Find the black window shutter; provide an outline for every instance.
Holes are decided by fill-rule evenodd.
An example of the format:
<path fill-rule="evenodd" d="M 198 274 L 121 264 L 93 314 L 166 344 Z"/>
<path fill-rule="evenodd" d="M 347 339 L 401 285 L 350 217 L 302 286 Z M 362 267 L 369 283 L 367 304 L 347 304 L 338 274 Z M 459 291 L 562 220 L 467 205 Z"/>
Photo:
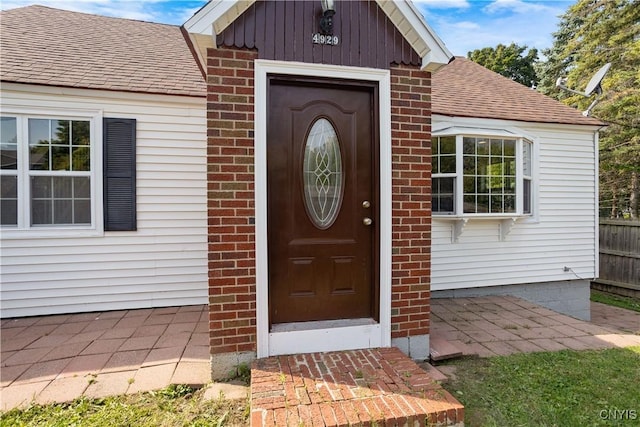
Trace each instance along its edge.
<path fill-rule="evenodd" d="M 103 174 L 104 196 L 104 231 L 131 231 L 136 230 L 136 119 L 103 118 Z"/>

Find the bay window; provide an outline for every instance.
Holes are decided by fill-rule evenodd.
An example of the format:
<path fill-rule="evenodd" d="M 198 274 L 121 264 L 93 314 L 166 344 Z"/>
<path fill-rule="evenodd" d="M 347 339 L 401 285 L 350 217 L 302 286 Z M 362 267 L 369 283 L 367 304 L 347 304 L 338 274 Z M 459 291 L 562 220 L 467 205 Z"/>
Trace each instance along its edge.
<path fill-rule="evenodd" d="M 433 215 L 448 215 L 458 217 L 490 216 L 503 217 L 526 215 L 532 214 L 532 155 L 533 151 L 531 141 L 521 137 L 482 135 L 449 134 L 433 136 L 433 155 L 432 159 L 433 171 Z"/>

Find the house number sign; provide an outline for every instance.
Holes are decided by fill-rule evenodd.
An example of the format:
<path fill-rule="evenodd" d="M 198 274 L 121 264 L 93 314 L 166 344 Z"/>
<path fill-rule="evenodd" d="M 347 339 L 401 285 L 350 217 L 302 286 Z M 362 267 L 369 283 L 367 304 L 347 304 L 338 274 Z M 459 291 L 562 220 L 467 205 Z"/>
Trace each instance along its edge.
<path fill-rule="evenodd" d="M 338 45 L 339 43 L 339 37 L 336 35 L 325 35 L 318 33 L 314 33 L 312 36 L 312 40 L 313 44 L 330 45 Z"/>

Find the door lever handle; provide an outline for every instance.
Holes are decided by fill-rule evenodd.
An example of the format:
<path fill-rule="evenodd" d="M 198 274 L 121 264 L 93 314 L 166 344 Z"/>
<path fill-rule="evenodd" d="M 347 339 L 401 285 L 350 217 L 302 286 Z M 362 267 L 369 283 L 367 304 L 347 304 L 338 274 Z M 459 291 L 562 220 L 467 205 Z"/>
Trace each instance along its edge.
<path fill-rule="evenodd" d="M 370 226 L 372 223 L 372 219 L 367 217 L 363 218 L 363 224 L 367 226 Z"/>

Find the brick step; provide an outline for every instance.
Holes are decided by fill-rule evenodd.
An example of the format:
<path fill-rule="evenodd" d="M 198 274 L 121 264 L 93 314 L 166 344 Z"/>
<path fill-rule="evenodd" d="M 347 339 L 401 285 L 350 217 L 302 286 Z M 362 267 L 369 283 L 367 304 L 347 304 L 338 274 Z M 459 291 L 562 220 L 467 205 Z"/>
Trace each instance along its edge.
<path fill-rule="evenodd" d="M 253 363 L 251 374 L 251 427 L 319 426 L 330 427 L 357 425 L 409 426 L 419 425 L 464 426 L 464 407 L 413 361 L 396 348 L 381 348 L 337 352 L 300 354 L 259 359 Z"/>
<path fill-rule="evenodd" d="M 463 355 L 463 351 L 459 348 L 448 341 L 447 340 L 431 337 L 430 342 L 430 357 L 431 361 L 440 361 L 460 357 Z"/>

